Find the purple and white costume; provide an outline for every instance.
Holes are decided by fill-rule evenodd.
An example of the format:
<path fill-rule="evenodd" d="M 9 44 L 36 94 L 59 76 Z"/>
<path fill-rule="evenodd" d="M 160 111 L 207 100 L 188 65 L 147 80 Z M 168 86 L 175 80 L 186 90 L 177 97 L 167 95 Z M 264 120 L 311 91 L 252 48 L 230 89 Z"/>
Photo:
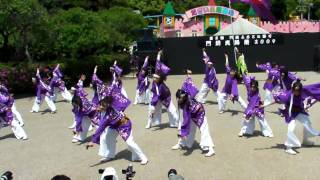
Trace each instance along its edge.
<path fill-rule="evenodd" d="M 128 97 L 127 93 L 123 86 L 121 79 L 119 79 L 121 76 L 123 71 L 116 63 L 116 61 L 113 66 L 113 70 L 114 68 L 112 75 L 112 85 L 116 87 L 127 99 Z"/>
<path fill-rule="evenodd" d="M 172 101 L 171 96 L 170 90 L 163 81 L 158 83 L 154 82 L 153 81 L 151 90 L 152 94 L 152 98 L 151 101 L 149 105 L 149 116 L 146 128 L 150 128 L 153 125 L 159 125 L 161 122 L 162 109 L 162 105 L 164 105 L 167 110 L 168 115 L 169 119 L 170 127 L 177 127 L 178 125 L 178 115 L 177 110 Z M 156 68 L 156 73 L 165 75 L 166 76 L 170 73 L 170 68 L 168 67 L 160 61 L 160 55 L 159 53 L 157 57 Z"/>
<path fill-rule="evenodd" d="M 37 85 L 37 91 L 36 96 L 31 112 L 38 112 L 40 108 L 40 106 L 43 100 L 43 95 L 44 97 L 44 99 L 49 107 L 52 113 L 56 111 L 56 107 L 52 99 L 52 92 L 53 92 L 50 86 L 44 83 L 41 78 L 39 73 L 38 71 L 36 75 Z"/>
<path fill-rule="evenodd" d="M 226 65 L 226 74 L 227 74 L 226 78 L 225 85 L 221 93 L 219 93 L 218 102 L 219 108 L 219 112 L 222 113 L 226 110 L 226 103 L 230 94 L 232 97 L 232 102 L 237 101 L 240 105 L 241 107 L 246 108 L 247 106 L 246 102 L 239 96 L 238 91 L 238 83 L 236 78 L 231 77 L 230 73 L 231 69 L 230 69 L 229 65 Z"/>
<path fill-rule="evenodd" d="M 314 85 L 304 86 L 302 90 L 302 94 L 299 96 L 294 96 L 291 90 L 289 91 L 280 91 L 273 94 L 274 98 L 276 102 L 286 105 L 284 110 L 281 109 L 280 112 L 284 115 L 286 123 L 288 124 L 287 138 L 284 145 L 288 148 L 297 147 L 301 147 L 301 144 L 299 140 L 296 136 L 294 132 L 296 125 L 296 121 L 298 121 L 304 126 L 303 133 L 303 144 L 310 144 L 309 137 L 315 136 L 319 136 L 320 132 L 314 129 L 313 128 L 308 114 L 305 109 L 308 104 L 308 99 L 314 99 L 318 101 L 320 100 L 320 84 L 312 84 Z"/>
<path fill-rule="evenodd" d="M 25 140 L 28 138 L 24 130 L 19 123 L 14 117 L 14 115 L 12 111 L 13 102 L 14 102 L 13 98 L 9 95 L 5 93 L 1 92 L 0 93 L 0 129 L 1 129 L 3 124 L 7 124 L 10 125 L 13 132 L 17 139 L 21 139 Z"/>
<path fill-rule="evenodd" d="M 269 62 L 265 64 L 261 64 L 257 66 L 258 69 L 266 71 L 268 76 L 263 88 L 265 91 L 264 105 L 267 105 L 271 103 L 272 101 L 272 93 L 278 91 L 279 89 L 279 88 L 280 70 L 277 68 L 272 68 Z"/>
<path fill-rule="evenodd" d="M 211 137 L 209 130 L 209 126 L 205 114 L 205 110 L 203 105 L 195 100 L 194 97 L 197 91 L 198 91 L 196 87 L 191 83 L 188 83 L 191 81 L 185 81 L 181 89 L 188 93 L 188 101 L 183 105 L 185 106 L 181 107 L 183 112 L 183 119 L 180 130 L 180 133 L 179 133 L 182 138 L 179 138 L 178 144 L 175 146 L 186 147 L 190 148 L 193 146 L 195 138 L 196 129 L 199 128 L 200 130 L 200 146 L 202 150 L 211 150 L 210 154 L 211 153 L 214 153 L 214 144 Z M 174 146 L 173 149 L 177 149 Z"/>
<path fill-rule="evenodd" d="M 140 160 L 143 161 L 147 160 L 147 158 L 142 151 L 138 145 L 134 142 L 132 132 L 132 125 L 131 120 L 127 118 L 123 112 L 130 104 L 130 100 L 125 97 L 116 90 L 112 92 L 107 90 L 106 90 L 104 95 L 108 95 L 109 96 L 111 92 L 113 97 L 116 96 L 118 97 L 112 101 L 112 107 L 108 107 L 105 111 L 100 113 L 99 118 L 100 119 L 98 128 L 93 136 L 92 141 L 93 142 L 100 145 L 99 151 L 99 155 L 103 157 L 103 159 L 107 160 L 111 159 L 115 157 L 116 147 L 116 139 L 119 134 L 121 137 L 127 144 L 132 153 L 132 161 Z"/>
<path fill-rule="evenodd" d="M 72 96 L 65 86 L 65 82 L 62 80 L 63 76 L 63 75 L 59 67 L 59 65 L 57 65 L 53 71 L 53 76 L 51 80 L 49 85 L 51 89 L 51 94 L 53 94 L 53 97 L 52 97 L 55 102 L 56 98 L 55 88 L 58 88 L 61 93 L 61 96 L 66 100 L 70 102 L 71 102 L 72 98 Z"/>
<path fill-rule="evenodd" d="M 148 58 L 147 56 L 142 67 L 139 73 L 138 74 L 137 80 L 138 80 L 136 91 L 136 94 L 134 104 L 149 104 L 150 100 L 150 92 L 149 87 L 150 83 L 148 79 L 147 69 L 148 67 Z"/>
<path fill-rule="evenodd" d="M 209 67 L 209 64 L 213 64 L 208 56 L 204 50 L 203 53 L 203 61 L 205 62 L 206 68 L 205 73 L 205 77 L 199 93 L 197 98 L 198 102 L 200 102 L 204 104 L 206 102 L 206 98 L 211 88 L 213 91 L 217 98 L 219 94 L 218 87 L 219 83 L 217 78 L 216 77 L 216 71 L 214 67 Z"/>
<path fill-rule="evenodd" d="M 18 121 L 21 126 L 25 125 L 24 124 L 23 118 L 22 117 L 20 113 L 20 112 L 17 111 L 14 101 L 14 98 L 13 100 L 13 104 L 11 108 L 13 114 Z M 6 96 L 10 96 L 9 90 L 4 85 L 0 85 L 0 92 Z"/>
<path fill-rule="evenodd" d="M 255 77 L 250 77 L 246 75 L 243 75 L 243 80 L 245 84 L 247 91 L 247 96 L 249 104 L 246 108 L 244 113 L 245 119 L 242 124 L 242 127 L 239 133 L 239 136 L 247 135 L 251 135 L 254 133 L 255 127 L 255 119 L 257 118 L 260 125 L 260 126 L 263 136 L 268 137 L 273 137 L 273 133 L 266 119 L 265 120 L 264 108 L 260 106 L 262 106 L 263 105 L 261 99 L 258 88 L 256 92 L 253 92 L 250 87 L 250 83 L 254 78 Z"/>
<path fill-rule="evenodd" d="M 103 88 L 104 84 L 104 83 L 101 79 L 100 80 L 96 74 L 96 72 L 94 72 L 94 75 L 93 73 L 91 84 L 95 87 L 94 90 L 94 95 L 92 99 L 92 103 L 96 105 L 98 105 L 100 100 L 102 99 L 99 96 L 99 90 L 101 90 Z"/>
<path fill-rule="evenodd" d="M 98 119 L 97 106 L 91 102 L 87 99 L 87 94 L 84 90 L 84 89 L 80 87 L 76 90 L 75 95 L 81 98 L 81 106 L 79 107 L 73 107 L 72 112 L 74 113 L 75 119 L 75 130 L 77 133 L 73 138 L 73 142 L 84 141 L 87 136 L 88 131 L 91 124 L 91 122 L 97 125 L 99 123 Z"/>
<path fill-rule="evenodd" d="M 301 79 L 293 73 L 292 72 L 288 72 L 288 76 L 284 78 L 281 77 L 279 80 L 280 82 L 280 88 L 285 91 L 290 90 L 291 90 L 292 85 L 296 80 Z"/>

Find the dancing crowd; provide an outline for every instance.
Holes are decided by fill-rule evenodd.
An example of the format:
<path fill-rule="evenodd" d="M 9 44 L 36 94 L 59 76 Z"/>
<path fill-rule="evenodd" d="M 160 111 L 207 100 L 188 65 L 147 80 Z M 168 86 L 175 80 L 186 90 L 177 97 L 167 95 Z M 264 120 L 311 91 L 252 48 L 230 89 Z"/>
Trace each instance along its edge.
<path fill-rule="evenodd" d="M 192 70 L 186 70 L 186 78 L 179 89 L 175 93 L 177 104 L 177 108 L 172 98 L 170 88 L 165 84 L 171 69 L 161 61 L 162 50 L 158 52 L 152 82 L 148 73 L 150 65 L 148 55 L 137 75 L 136 95 L 133 104 L 148 104 L 148 117 L 146 117 L 146 129 L 162 124 L 162 108 L 165 108 L 168 115 L 169 123 L 171 128 L 177 128 L 179 132 L 177 144 L 173 146 L 172 150 L 192 147 L 194 143 L 196 130 L 200 129 L 200 147 L 205 153 L 206 158 L 215 155 L 214 144 L 210 132 L 207 118 L 204 105 L 211 89 L 217 99 L 219 113 L 225 113 L 227 101 L 238 102 L 243 109 L 244 118 L 240 128 L 239 137 L 253 135 L 255 128 L 255 119 L 260 124 L 261 132 L 264 137 L 274 138 L 273 131 L 269 125 L 265 113 L 265 109 L 274 104 L 279 104 L 279 116 L 283 117 L 287 125 L 287 137 L 285 141 L 285 152 L 293 155 L 298 153 L 294 150 L 304 145 L 314 145 L 308 138 L 314 136 L 319 136 L 320 132 L 313 129 L 308 111 L 320 98 L 320 84 L 304 85 L 300 82 L 306 80 L 289 71 L 286 67 L 274 63 L 256 64 L 257 69 L 266 72 L 267 78 L 263 86 L 264 98 L 260 98 L 262 92 L 259 88 L 259 84 L 255 77 L 249 74 L 242 53 L 236 50 L 237 57 L 236 68 L 230 66 L 227 53 L 225 56 L 226 77 L 224 87 L 219 89 L 219 82 L 214 66 L 215 62 L 207 54 L 203 49 L 203 62 L 206 66 L 204 79 L 199 91 L 192 79 Z M 133 135 L 132 122 L 125 111 L 131 104 L 121 79 L 123 71 L 116 61 L 110 69 L 112 77 L 111 82 L 105 82 L 100 79 L 97 74 L 99 66 L 95 66 L 90 84 L 95 93 L 91 100 L 83 85 L 87 75 L 81 74 L 77 84 L 68 91 L 63 80 L 63 76 L 59 64 L 49 73 L 42 73 L 38 68 L 33 81 L 36 85 L 36 96 L 31 111 L 35 113 L 39 112 L 42 102 L 45 101 L 53 114 L 57 111 L 55 103 L 58 91 L 62 97 L 72 105 L 72 112 L 74 116 L 73 124 L 69 128 L 75 132 L 71 142 L 83 142 L 87 137 L 88 131 L 95 129 L 91 142 L 86 145 L 87 149 L 97 144 L 99 145 L 99 154 L 102 163 L 114 158 L 116 154 L 116 140 L 118 135 L 125 141 L 132 153 L 132 161 L 139 161 L 143 165 L 148 164 L 148 158 L 134 140 Z M 24 122 L 14 103 L 14 99 L 4 84 L 0 84 L 0 128 L 4 126 L 10 126 L 17 139 L 26 140 L 28 138 L 23 128 Z M 303 142 L 297 138 L 294 132 L 297 120 L 304 126 Z M 240 85 L 245 86 L 247 96 L 242 98 L 237 90 Z"/>

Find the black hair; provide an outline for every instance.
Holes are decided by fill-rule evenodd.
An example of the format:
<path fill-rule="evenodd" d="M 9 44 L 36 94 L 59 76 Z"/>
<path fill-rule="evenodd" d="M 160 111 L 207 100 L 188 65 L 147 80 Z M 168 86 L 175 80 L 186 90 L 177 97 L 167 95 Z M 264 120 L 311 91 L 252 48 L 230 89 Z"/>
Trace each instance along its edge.
<path fill-rule="evenodd" d="M 188 93 L 185 91 L 181 89 L 178 89 L 176 93 L 176 98 L 180 100 L 178 100 L 178 105 L 179 107 L 183 107 L 188 101 Z"/>
<path fill-rule="evenodd" d="M 257 80 L 251 80 L 250 83 L 251 88 L 253 86 L 254 86 L 258 88 L 259 86 L 259 84 Z"/>
<path fill-rule="evenodd" d="M 82 99 L 80 98 L 81 97 L 76 94 L 74 94 L 74 95 L 71 102 L 72 102 L 72 105 L 75 106 L 80 107 L 78 108 L 82 109 Z"/>
<path fill-rule="evenodd" d="M 274 66 L 278 66 L 280 65 L 276 62 L 272 62 L 272 68 L 276 67 Z"/>
<path fill-rule="evenodd" d="M 284 68 L 281 68 L 280 71 L 280 75 L 284 74 L 285 79 L 287 76 L 288 78 L 288 72 L 289 74 L 288 69 Z"/>
<path fill-rule="evenodd" d="M 299 78 L 298 80 L 297 78 L 296 82 L 294 82 L 292 86 L 292 90 L 299 88 L 297 89 L 302 90 L 303 86 Z"/>
<path fill-rule="evenodd" d="M 100 100 L 99 104 L 101 104 L 99 105 L 105 108 L 107 108 L 111 105 L 112 101 L 112 96 L 110 95 L 105 97 L 101 100 Z"/>
<path fill-rule="evenodd" d="M 68 176 L 64 175 L 58 175 L 54 176 L 51 180 L 71 180 Z"/>

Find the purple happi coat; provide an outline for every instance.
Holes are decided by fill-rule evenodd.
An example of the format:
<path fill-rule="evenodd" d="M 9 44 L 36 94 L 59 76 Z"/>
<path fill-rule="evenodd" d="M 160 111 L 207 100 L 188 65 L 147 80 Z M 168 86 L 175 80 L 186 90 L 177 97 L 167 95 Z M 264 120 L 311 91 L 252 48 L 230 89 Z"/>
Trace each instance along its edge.
<path fill-rule="evenodd" d="M 52 93 L 53 93 L 55 87 L 59 88 L 60 91 L 64 91 L 66 87 L 65 88 L 65 83 L 62 79 L 63 75 L 62 72 L 61 72 L 59 67 L 58 66 L 54 69 L 53 74 L 53 78 L 51 80 L 49 85 L 51 89 Z"/>
<path fill-rule="evenodd" d="M 236 78 L 232 78 L 230 74 L 231 69 L 230 68 L 229 66 L 226 66 L 226 71 L 227 75 L 224 88 L 223 87 L 222 93 L 226 93 L 228 95 L 232 95 L 233 97 L 232 101 L 237 100 L 238 100 L 238 89 L 237 85 L 238 83 Z"/>
<path fill-rule="evenodd" d="M 41 78 L 39 74 L 37 74 L 36 77 L 38 83 L 37 84 L 37 91 L 36 95 L 37 99 L 37 103 L 39 103 L 39 105 L 42 101 L 42 95 L 48 96 L 52 96 L 53 95 L 52 92 L 53 92 L 50 86 L 44 83 Z"/>
<path fill-rule="evenodd" d="M 192 99 L 196 97 L 196 96 L 199 91 L 195 85 L 191 77 L 187 77 L 184 82 L 181 89 L 188 93 L 190 98 Z"/>
<path fill-rule="evenodd" d="M 80 97 L 81 99 L 81 107 L 74 107 L 72 110 L 75 116 L 76 126 L 76 132 L 82 132 L 82 121 L 85 116 L 88 116 L 95 125 L 99 125 L 99 121 L 97 117 L 97 106 L 91 102 L 87 99 L 87 94 L 84 90 L 83 88 L 78 88 L 76 91 L 76 95 Z"/>
<path fill-rule="evenodd" d="M 13 104 L 14 100 L 10 95 L 7 88 L 3 85 L 0 85 L 0 122 L 1 120 L 1 119 L 5 121 L 6 124 L 11 124 L 11 123 L 13 119 L 13 114 L 11 109 Z"/>
<path fill-rule="evenodd" d="M 107 108 L 106 112 L 100 114 L 100 121 L 98 129 L 95 132 L 92 138 L 92 142 L 99 144 L 100 142 L 100 137 L 101 135 L 107 127 L 109 127 L 116 130 L 123 139 L 125 141 L 128 139 L 131 133 L 132 125 L 130 120 L 128 118 L 127 121 L 125 124 L 121 124 L 120 121 L 126 118 L 123 112 L 117 110 L 111 107 L 110 107 L 108 108 Z"/>
<path fill-rule="evenodd" d="M 247 99 L 249 103 L 247 107 L 244 112 L 246 120 L 247 119 L 249 119 L 255 116 L 259 117 L 260 118 L 264 118 L 264 108 L 260 106 L 264 105 L 263 104 L 258 89 L 256 92 L 252 92 L 251 89 L 250 85 L 251 81 L 255 79 L 255 77 L 251 77 L 247 75 L 243 75 L 243 81 L 247 91 Z"/>
<path fill-rule="evenodd" d="M 137 80 L 138 81 L 137 84 L 137 90 L 138 90 L 140 95 L 146 92 L 146 91 L 149 87 L 150 83 L 147 76 L 148 59 L 148 58 L 147 56 L 142 67 L 138 75 Z"/>
<path fill-rule="evenodd" d="M 216 77 L 216 71 L 214 67 L 209 68 L 208 66 L 208 62 L 210 62 L 210 59 L 208 55 L 204 52 L 203 53 L 203 57 L 204 55 L 203 59 L 206 65 L 205 74 L 204 83 L 206 83 L 210 89 L 211 88 L 215 93 L 218 89 L 219 85 L 218 79 Z"/>
<path fill-rule="evenodd" d="M 205 110 L 202 104 L 193 99 L 189 99 L 189 100 L 184 106 L 182 109 L 183 109 L 183 121 L 181 126 L 180 135 L 183 137 L 185 137 L 189 135 L 192 121 L 200 128 L 204 120 L 205 114 Z"/>
<path fill-rule="evenodd" d="M 263 88 L 266 90 L 272 91 L 277 85 L 279 85 L 280 74 L 280 70 L 275 68 L 272 68 L 269 62 L 265 64 L 260 64 L 257 69 L 264 70 L 267 72 L 268 76 Z"/>
<path fill-rule="evenodd" d="M 308 85 L 303 87 L 302 92 L 300 96 L 294 96 L 291 90 L 287 91 L 280 91 L 273 94 L 274 98 L 276 102 L 281 103 L 285 105 L 285 109 L 283 110 L 280 109 L 280 111 L 285 117 L 286 122 L 288 123 L 293 119 L 299 115 L 300 113 L 308 115 L 308 114 L 305 110 L 306 105 L 304 104 L 305 100 L 314 99 L 319 102 L 320 98 L 320 83 L 316 84 L 314 84 Z M 292 103 L 291 112 L 290 110 L 290 106 Z"/>
<path fill-rule="evenodd" d="M 152 96 L 151 104 L 152 106 L 156 106 L 158 102 L 162 102 L 163 105 L 167 108 L 169 107 L 171 100 L 171 94 L 169 89 L 164 82 L 161 82 L 158 84 L 154 82 L 153 81 L 151 91 L 153 95 Z"/>

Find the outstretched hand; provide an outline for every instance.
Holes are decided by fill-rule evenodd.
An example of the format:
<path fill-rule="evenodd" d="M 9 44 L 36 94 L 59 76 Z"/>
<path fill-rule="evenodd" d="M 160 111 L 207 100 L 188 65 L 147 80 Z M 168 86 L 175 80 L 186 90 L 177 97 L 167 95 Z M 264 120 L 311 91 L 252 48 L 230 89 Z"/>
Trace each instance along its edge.
<path fill-rule="evenodd" d="M 98 69 L 98 68 L 97 64 L 94 69 L 94 74 L 96 74 Z"/>

